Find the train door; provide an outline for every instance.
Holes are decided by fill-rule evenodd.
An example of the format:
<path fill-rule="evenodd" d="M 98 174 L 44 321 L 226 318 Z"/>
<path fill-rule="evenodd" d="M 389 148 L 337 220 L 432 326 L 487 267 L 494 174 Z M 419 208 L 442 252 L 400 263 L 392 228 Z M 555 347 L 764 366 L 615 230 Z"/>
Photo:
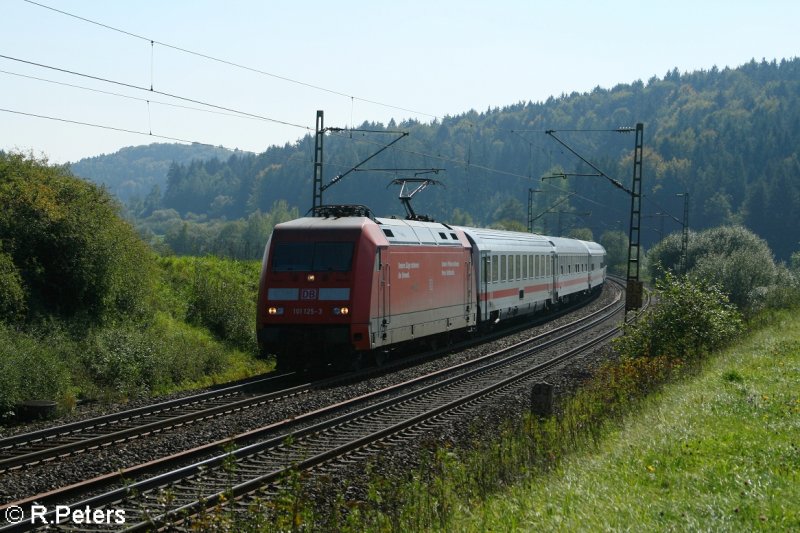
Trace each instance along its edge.
<path fill-rule="evenodd" d="M 586 261 L 585 266 L 587 274 L 587 286 L 589 291 L 591 291 L 592 287 L 592 283 L 591 262 L 591 255 L 587 255 L 586 257 Z"/>
<path fill-rule="evenodd" d="M 558 283 L 560 278 L 559 275 L 559 258 L 557 253 L 553 252 L 552 251 L 551 256 L 550 264 L 552 272 L 551 280 L 552 286 L 552 293 L 551 300 L 553 304 L 557 304 L 559 296 L 559 287 Z"/>
<path fill-rule="evenodd" d="M 482 267 L 478 281 L 478 287 L 479 317 L 483 322 L 488 322 L 489 318 L 489 284 L 492 273 L 492 263 L 491 250 L 481 250 L 480 255 L 480 263 Z"/>
<path fill-rule="evenodd" d="M 384 246 L 378 248 L 376 261 L 378 265 L 379 273 L 378 302 L 378 317 L 380 329 L 380 338 L 384 340 L 387 338 L 387 329 L 391 319 L 390 301 L 391 285 L 390 263 L 388 255 L 388 248 Z"/>
<path fill-rule="evenodd" d="M 464 314 L 466 323 L 469 325 L 471 321 L 471 305 L 473 297 L 473 285 L 472 287 L 473 279 L 472 275 L 473 273 L 473 266 L 470 253 L 467 259 L 465 266 L 466 266 L 466 272 L 465 281 L 466 285 L 465 289 L 465 293 Z"/>

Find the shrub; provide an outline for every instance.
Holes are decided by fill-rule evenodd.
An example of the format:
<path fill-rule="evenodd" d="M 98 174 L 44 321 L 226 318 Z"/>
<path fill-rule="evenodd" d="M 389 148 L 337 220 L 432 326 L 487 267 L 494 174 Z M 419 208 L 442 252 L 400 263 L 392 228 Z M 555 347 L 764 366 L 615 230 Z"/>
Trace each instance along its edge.
<path fill-rule="evenodd" d="M 132 326 L 97 328 L 86 341 L 86 346 L 81 355 L 81 363 L 92 385 L 105 390 L 113 397 L 125 397 L 149 394 L 159 379 L 159 345 L 152 337 Z"/>
<path fill-rule="evenodd" d="M 723 226 L 691 234 L 687 254 L 687 274 L 693 277 L 713 281 L 741 311 L 749 313 L 759 305 L 759 298 L 775 283 L 778 272 L 772 253 L 767 243 L 749 230 L 740 226 Z M 680 235 L 674 234 L 669 236 L 652 248 L 648 254 L 650 272 L 654 278 L 662 276 L 665 271 L 678 272 L 680 256 Z"/>
<path fill-rule="evenodd" d="M 190 323 L 208 328 L 215 336 L 232 346 L 253 354 L 256 350 L 255 333 L 255 307 L 258 278 L 258 263 L 254 261 L 246 262 L 209 257 L 201 258 L 187 258 L 162 258 L 161 263 L 165 270 L 166 283 L 178 296 L 169 298 L 173 315 Z M 167 291 L 161 290 L 162 296 Z"/>
<path fill-rule="evenodd" d="M 736 336 L 742 329 L 742 316 L 716 286 L 701 280 L 684 279 L 680 281 L 668 272 L 663 279 L 657 282 L 654 308 L 646 313 L 639 322 L 625 326 L 625 335 L 614 340 L 615 346 L 621 354 L 632 357 L 649 356 L 665 356 L 684 359 L 700 357 L 722 346 Z"/>
<path fill-rule="evenodd" d="M 25 316 L 27 295 L 21 278 L 17 269 L 13 262 L 11 256 L 5 253 L 0 249 L 0 321 L 17 322 Z"/>
<path fill-rule="evenodd" d="M 66 336 L 58 330 L 51 330 L 45 341 L 38 340 L 39 333 L 24 333 L 0 323 L 0 419 L 7 417 L 15 405 L 25 400 L 62 400 L 71 386 L 71 381 L 68 363 L 69 358 L 68 354 L 73 348 Z"/>
<path fill-rule="evenodd" d="M 56 314 L 67 316 L 82 314 L 101 320 L 114 315 L 140 314 L 144 312 L 153 274 L 153 263 L 150 251 L 138 237 L 131 226 L 119 217 L 119 207 L 105 190 L 70 175 L 66 169 L 17 154 L 0 154 L 0 236 L 4 244 L 4 252 L 10 256 L 28 293 L 28 309 L 38 314 Z"/>

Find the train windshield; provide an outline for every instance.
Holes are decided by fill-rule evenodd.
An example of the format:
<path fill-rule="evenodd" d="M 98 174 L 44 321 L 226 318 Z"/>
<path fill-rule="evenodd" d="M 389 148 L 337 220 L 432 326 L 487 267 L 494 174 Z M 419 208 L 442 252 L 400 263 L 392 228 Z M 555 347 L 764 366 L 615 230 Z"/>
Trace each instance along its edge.
<path fill-rule="evenodd" d="M 297 271 L 332 271 L 345 272 L 351 270 L 354 242 L 314 242 L 310 243 L 292 242 L 276 243 L 273 251 L 272 270 L 276 272 Z"/>

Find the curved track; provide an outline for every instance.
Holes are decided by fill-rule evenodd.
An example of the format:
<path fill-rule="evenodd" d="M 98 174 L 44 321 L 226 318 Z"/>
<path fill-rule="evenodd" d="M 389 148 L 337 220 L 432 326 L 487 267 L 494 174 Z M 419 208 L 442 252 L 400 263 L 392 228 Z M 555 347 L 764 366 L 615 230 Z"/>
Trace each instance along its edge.
<path fill-rule="evenodd" d="M 527 386 L 541 373 L 617 334 L 620 314 L 624 305 L 619 297 L 616 302 L 589 317 L 480 358 L 242 434 L 222 442 L 217 442 L 129 469 L 118 474 L 106 476 L 11 504 L 24 507 L 35 503 L 50 505 L 79 500 L 73 507 L 97 509 L 124 509 L 126 522 L 117 529 L 148 529 L 190 516 L 206 506 L 214 505 L 231 496 L 239 497 L 275 483 L 292 468 L 309 468 L 347 455 L 358 449 L 386 439 L 402 440 L 411 429 L 445 417 L 458 416 L 459 412 L 489 400 L 509 387 Z M 181 464 L 194 457 L 200 457 L 223 445 L 240 448 L 160 474 L 168 465 Z M 561 344 L 577 335 L 594 335 L 592 339 L 578 347 L 557 353 Z M 139 480 L 95 496 L 81 497 L 107 489 L 109 483 L 119 483 L 122 478 Z M 28 522 L 1 531 L 30 529 L 32 525 Z M 586 333 L 601 328 L 601 332 Z M 55 520 L 52 513 L 47 520 Z"/>

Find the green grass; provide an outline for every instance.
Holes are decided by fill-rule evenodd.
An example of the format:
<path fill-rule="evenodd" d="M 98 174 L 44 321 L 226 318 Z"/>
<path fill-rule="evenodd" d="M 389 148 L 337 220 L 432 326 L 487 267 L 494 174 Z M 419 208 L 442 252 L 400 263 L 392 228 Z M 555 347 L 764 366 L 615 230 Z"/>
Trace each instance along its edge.
<path fill-rule="evenodd" d="M 14 406 L 23 400 L 36 399 L 56 400 L 64 412 L 70 410 L 79 398 L 112 401 L 196 388 L 243 378 L 272 370 L 274 363 L 256 358 L 255 325 L 255 303 L 260 264 L 256 261 L 238 261 L 207 257 L 158 258 L 155 264 L 154 290 L 146 311 L 135 317 L 97 321 L 80 318 L 45 317 L 34 323 L 17 326 L 0 323 L 0 422 L 12 419 Z"/>
<path fill-rule="evenodd" d="M 463 531 L 741 531 L 754 530 L 777 531 L 800 530 L 800 319 L 785 313 L 774 324 L 752 335 L 744 342 L 707 362 L 697 376 L 676 384 L 649 398 L 639 413 L 626 419 L 624 424 L 601 440 L 598 448 L 570 456 L 543 477 L 533 476 L 526 482 L 482 501 L 462 504 L 444 529 Z"/>

